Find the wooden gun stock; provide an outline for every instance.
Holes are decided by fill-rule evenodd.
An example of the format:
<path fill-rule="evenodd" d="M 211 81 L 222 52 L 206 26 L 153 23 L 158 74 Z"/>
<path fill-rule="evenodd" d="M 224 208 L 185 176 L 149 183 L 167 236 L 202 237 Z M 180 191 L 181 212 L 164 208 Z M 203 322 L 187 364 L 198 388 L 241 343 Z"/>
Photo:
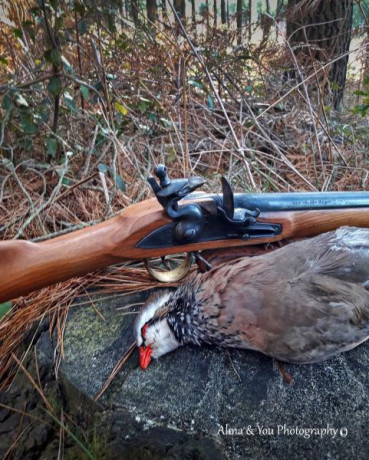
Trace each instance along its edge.
<path fill-rule="evenodd" d="M 267 243 L 289 238 L 306 237 L 333 230 L 344 225 L 363 227 L 369 227 L 369 207 L 315 210 L 307 211 L 262 212 L 258 218 L 258 222 L 280 223 L 283 231 L 277 236 L 262 239 L 258 238 L 244 241 L 238 238 L 178 245 L 173 247 L 154 249 L 141 249 L 136 247 L 137 243 L 150 232 L 170 222 L 157 200 L 153 198 L 129 207 L 116 217 L 99 224 L 43 242 L 35 243 L 20 240 L 0 242 L 0 302 L 15 298 L 40 288 L 114 264 L 127 260 L 150 258 L 169 254 L 201 250 Z"/>

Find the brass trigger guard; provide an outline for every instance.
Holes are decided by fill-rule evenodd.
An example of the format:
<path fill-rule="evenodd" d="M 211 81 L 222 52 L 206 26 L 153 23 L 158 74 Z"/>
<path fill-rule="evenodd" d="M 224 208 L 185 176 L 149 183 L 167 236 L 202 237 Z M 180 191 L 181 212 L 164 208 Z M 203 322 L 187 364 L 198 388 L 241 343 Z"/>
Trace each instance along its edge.
<path fill-rule="evenodd" d="M 153 268 L 149 265 L 149 259 L 145 259 L 145 266 L 148 272 L 157 280 L 161 282 L 167 283 L 176 282 L 180 280 L 186 276 L 190 269 L 192 260 L 191 253 L 186 253 L 186 257 L 183 261 L 179 266 L 172 270 L 166 271 L 160 271 Z"/>

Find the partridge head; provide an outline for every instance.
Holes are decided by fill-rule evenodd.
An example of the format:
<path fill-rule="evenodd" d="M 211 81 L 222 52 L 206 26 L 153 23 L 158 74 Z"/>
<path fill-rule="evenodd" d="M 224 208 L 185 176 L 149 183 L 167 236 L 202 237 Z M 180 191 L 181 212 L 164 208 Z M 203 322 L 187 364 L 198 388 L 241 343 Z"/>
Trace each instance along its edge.
<path fill-rule="evenodd" d="M 137 317 L 135 327 L 137 343 L 140 348 L 140 365 L 145 369 L 153 358 L 157 358 L 186 344 L 206 344 L 255 350 L 285 362 L 298 363 L 315 363 L 355 347 L 369 338 L 369 229 L 344 227 L 335 231 L 320 235 L 314 238 L 291 244 L 268 254 L 247 258 L 236 259 L 220 265 L 203 274 L 193 274 L 174 292 L 165 291 L 150 298 Z"/>

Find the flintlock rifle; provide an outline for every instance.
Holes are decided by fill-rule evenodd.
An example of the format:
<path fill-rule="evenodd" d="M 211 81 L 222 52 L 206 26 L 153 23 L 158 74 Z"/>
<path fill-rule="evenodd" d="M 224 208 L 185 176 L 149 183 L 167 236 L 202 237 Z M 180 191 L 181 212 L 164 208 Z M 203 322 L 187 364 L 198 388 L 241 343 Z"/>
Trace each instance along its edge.
<path fill-rule="evenodd" d="M 332 230 L 344 225 L 369 227 L 369 192 L 336 192 L 270 193 L 262 194 L 234 193 L 227 180 L 222 178 L 223 194 L 208 194 L 194 191 L 204 183 L 203 179 L 196 177 L 170 180 L 164 165 L 159 165 L 154 169 L 159 182 L 152 176 L 148 180 L 156 197 L 128 207 L 122 213 L 102 223 L 39 243 L 22 240 L 0 242 L 0 302 L 12 299 L 43 287 L 111 265 L 128 260 L 145 259 L 179 253 L 266 243 L 292 238 L 308 237 Z"/>

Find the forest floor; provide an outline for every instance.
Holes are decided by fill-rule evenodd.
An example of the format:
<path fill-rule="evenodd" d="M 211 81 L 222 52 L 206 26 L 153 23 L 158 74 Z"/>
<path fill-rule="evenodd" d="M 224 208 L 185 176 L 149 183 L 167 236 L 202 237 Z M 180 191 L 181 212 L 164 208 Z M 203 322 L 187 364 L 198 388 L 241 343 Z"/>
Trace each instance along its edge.
<path fill-rule="evenodd" d="M 131 204 L 148 198 L 152 194 L 147 179 L 156 163 L 165 163 L 172 177 L 199 175 L 206 179 L 205 191 L 220 192 L 220 176 L 227 176 L 236 190 L 245 192 L 369 190 L 369 118 L 359 115 L 363 97 L 354 93 L 359 89 L 367 94 L 369 88 L 360 80 L 348 80 L 342 110 L 332 110 L 324 78 L 308 77 L 296 82 L 286 78 L 286 54 L 279 45 L 267 43 L 250 49 L 240 47 L 231 51 L 225 34 L 215 32 L 204 51 L 206 69 L 185 43 L 180 47 L 164 34 L 160 41 L 144 42 L 126 37 L 106 50 L 103 62 L 96 62 L 92 52 L 84 57 L 78 83 L 72 73 L 66 78 L 57 116 L 55 112 L 56 96 L 44 86 L 35 90 L 9 91 L 2 99 L 0 178 L 0 238 L 42 241 L 107 219 Z M 1 407 L 0 418 L 4 437 L 12 433 L 14 444 L 7 458 L 38 458 L 51 439 L 55 448 L 67 438 L 62 419 L 69 428 L 74 422 L 63 417 L 63 404 L 59 405 L 58 422 L 52 421 L 50 430 L 33 419 L 34 438 L 25 430 L 29 444 L 17 450 L 17 441 L 25 429 L 23 418 L 39 404 L 40 388 L 50 387 L 50 395 L 59 392 L 57 382 L 49 380 L 49 370 L 41 372 L 40 381 L 32 383 L 19 363 L 23 362 L 25 370 L 35 365 L 31 344 L 42 334 L 57 333 L 57 349 L 62 351 L 64 330 L 70 305 L 76 297 L 97 286 L 107 294 L 145 290 L 157 285 L 139 264 L 126 264 L 114 271 L 109 269 L 68 281 L 16 300 L 1 321 L 0 374 L 3 391 L 17 377 L 1 401 L 17 414 L 16 419 Z M 68 62 L 79 68 L 71 48 L 64 52 Z M 19 73 L 17 84 L 29 82 L 29 75 Z M 76 440 L 67 442 L 73 459 Z M 50 433 L 58 433 L 57 443 Z M 51 128 L 57 117 L 57 130 Z M 37 377 L 36 366 L 32 374 Z M 212 75 L 207 79 L 206 70 Z"/>

